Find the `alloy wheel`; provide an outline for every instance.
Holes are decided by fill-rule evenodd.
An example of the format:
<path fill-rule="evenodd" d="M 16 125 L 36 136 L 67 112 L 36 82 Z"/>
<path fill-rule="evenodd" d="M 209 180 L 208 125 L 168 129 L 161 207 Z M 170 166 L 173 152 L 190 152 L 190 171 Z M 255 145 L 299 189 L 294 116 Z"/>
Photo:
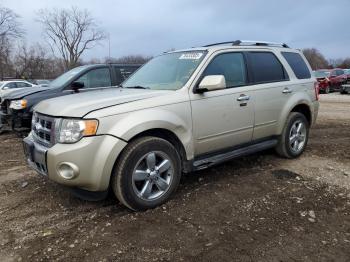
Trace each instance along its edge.
<path fill-rule="evenodd" d="M 304 147 L 306 142 L 306 138 L 307 132 L 305 124 L 300 120 L 298 120 L 294 122 L 290 130 L 289 139 L 289 144 L 291 149 L 294 153 L 298 153 L 303 150 Z"/>
<path fill-rule="evenodd" d="M 170 159 L 168 155 L 163 152 L 157 151 L 152 151 L 141 157 L 137 163 L 132 176 L 132 183 L 133 189 L 137 196 L 142 199 L 147 201 L 151 201 L 159 198 L 165 194 L 168 190 L 173 180 L 174 172 L 174 165 Z"/>

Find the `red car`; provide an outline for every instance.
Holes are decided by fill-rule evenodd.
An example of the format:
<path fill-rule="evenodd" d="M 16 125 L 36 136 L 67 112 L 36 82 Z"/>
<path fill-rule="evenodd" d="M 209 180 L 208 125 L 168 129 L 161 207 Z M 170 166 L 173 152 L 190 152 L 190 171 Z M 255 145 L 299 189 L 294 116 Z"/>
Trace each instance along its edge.
<path fill-rule="evenodd" d="M 346 83 L 347 79 L 347 75 L 343 69 L 335 68 L 337 69 L 321 69 L 314 72 L 315 76 L 316 77 L 319 84 L 319 91 L 325 93 L 327 93 L 335 91 L 340 91 L 341 87 L 342 84 Z"/>

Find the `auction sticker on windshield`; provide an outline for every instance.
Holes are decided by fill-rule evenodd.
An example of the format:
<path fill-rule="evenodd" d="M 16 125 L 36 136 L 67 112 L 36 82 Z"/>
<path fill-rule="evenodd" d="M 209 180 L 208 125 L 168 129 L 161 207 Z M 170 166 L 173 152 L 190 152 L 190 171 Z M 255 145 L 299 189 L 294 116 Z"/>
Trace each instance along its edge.
<path fill-rule="evenodd" d="M 180 56 L 179 59 L 190 59 L 197 60 L 201 58 L 203 54 L 202 52 L 187 52 L 189 53 L 185 53 Z"/>

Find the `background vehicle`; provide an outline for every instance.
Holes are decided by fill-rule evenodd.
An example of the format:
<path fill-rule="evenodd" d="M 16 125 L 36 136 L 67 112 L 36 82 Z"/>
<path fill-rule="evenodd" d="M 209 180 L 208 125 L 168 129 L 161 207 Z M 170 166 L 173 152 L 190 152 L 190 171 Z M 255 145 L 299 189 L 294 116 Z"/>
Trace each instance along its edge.
<path fill-rule="evenodd" d="M 7 94 L 15 90 L 18 90 L 29 87 L 36 87 L 36 85 L 27 81 L 21 80 L 11 80 L 7 81 L 4 81 L 0 82 L 0 102 L 1 104 L 2 97 Z"/>
<path fill-rule="evenodd" d="M 332 91 L 340 91 L 341 89 L 341 85 L 346 83 L 347 79 L 347 75 L 345 73 L 343 69 L 335 68 L 337 69 L 334 69 L 330 70 L 329 83 L 331 92 Z"/>
<path fill-rule="evenodd" d="M 119 85 L 123 81 L 136 70 L 141 66 L 137 64 L 131 65 L 117 64 L 102 64 L 98 65 L 88 65 L 75 68 L 62 75 L 53 81 L 46 87 L 27 88 L 23 90 L 16 91 L 4 96 L 1 103 L 0 114 L 0 120 L 3 127 L 8 125 L 11 129 L 22 128 L 30 128 L 32 115 L 32 107 L 41 101 L 50 98 L 68 95 L 75 93 L 84 92 L 100 89 L 108 88 Z"/>
<path fill-rule="evenodd" d="M 328 94 L 330 91 L 330 79 L 329 81 L 330 74 L 330 70 L 324 69 L 320 69 L 322 70 L 318 70 L 314 71 L 314 75 L 316 78 L 317 79 L 320 93 L 324 93 Z"/>
<path fill-rule="evenodd" d="M 280 156 L 294 159 L 302 154 L 308 142 L 309 127 L 315 122 L 318 111 L 318 90 L 317 83 L 305 58 L 301 52 L 290 48 L 285 44 L 233 41 L 166 53 L 151 60 L 122 84 L 121 88 L 79 94 L 43 101 L 35 107 L 31 133 L 24 141 L 26 156 L 30 165 L 38 172 L 59 183 L 76 189 L 80 192 L 91 192 L 95 195 L 106 194 L 110 186 L 119 200 L 132 210 L 143 210 L 156 207 L 169 199 L 178 186 L 182 172 L 189 172 L 206 168 L 234 158 L 274 147 Z"/>
<path fill-rule="evenodd" d="M 319 87 L 321 91 L 327 93 L 341 90 L 341 85 L 346 83 L 347 79 L 347 75 L 343 69 L 335 68 L 337 69 L 321 69 L 314 72 L 315 76 L 317 79 L 319 83 Z"/>
<path fill-rule="evenodd" d="M 51 81 L 50 80 L 42 79 L 36 79 L 32 81 L 33 83 L 33 84 L 43 87 L 48 87 Z"/>

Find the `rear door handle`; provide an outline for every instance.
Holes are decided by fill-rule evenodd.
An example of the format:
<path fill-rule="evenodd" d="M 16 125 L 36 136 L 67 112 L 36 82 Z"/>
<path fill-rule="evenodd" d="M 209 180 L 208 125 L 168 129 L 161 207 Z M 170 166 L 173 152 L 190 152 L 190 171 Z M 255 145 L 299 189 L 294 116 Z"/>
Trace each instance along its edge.
<path fill-rule="evenodd" d="M 286 94 L 291 93 L 294 91 L 287 87 L 283 89 L 282 93 Z"/>
<path fill-rule="evenodd" d="M 250 98 L 250 96 L 243 94 L 241 94 L 237 99 L 237 101 L 241 101 L 239 102 L 244 101 L 248 101 Z"/>

